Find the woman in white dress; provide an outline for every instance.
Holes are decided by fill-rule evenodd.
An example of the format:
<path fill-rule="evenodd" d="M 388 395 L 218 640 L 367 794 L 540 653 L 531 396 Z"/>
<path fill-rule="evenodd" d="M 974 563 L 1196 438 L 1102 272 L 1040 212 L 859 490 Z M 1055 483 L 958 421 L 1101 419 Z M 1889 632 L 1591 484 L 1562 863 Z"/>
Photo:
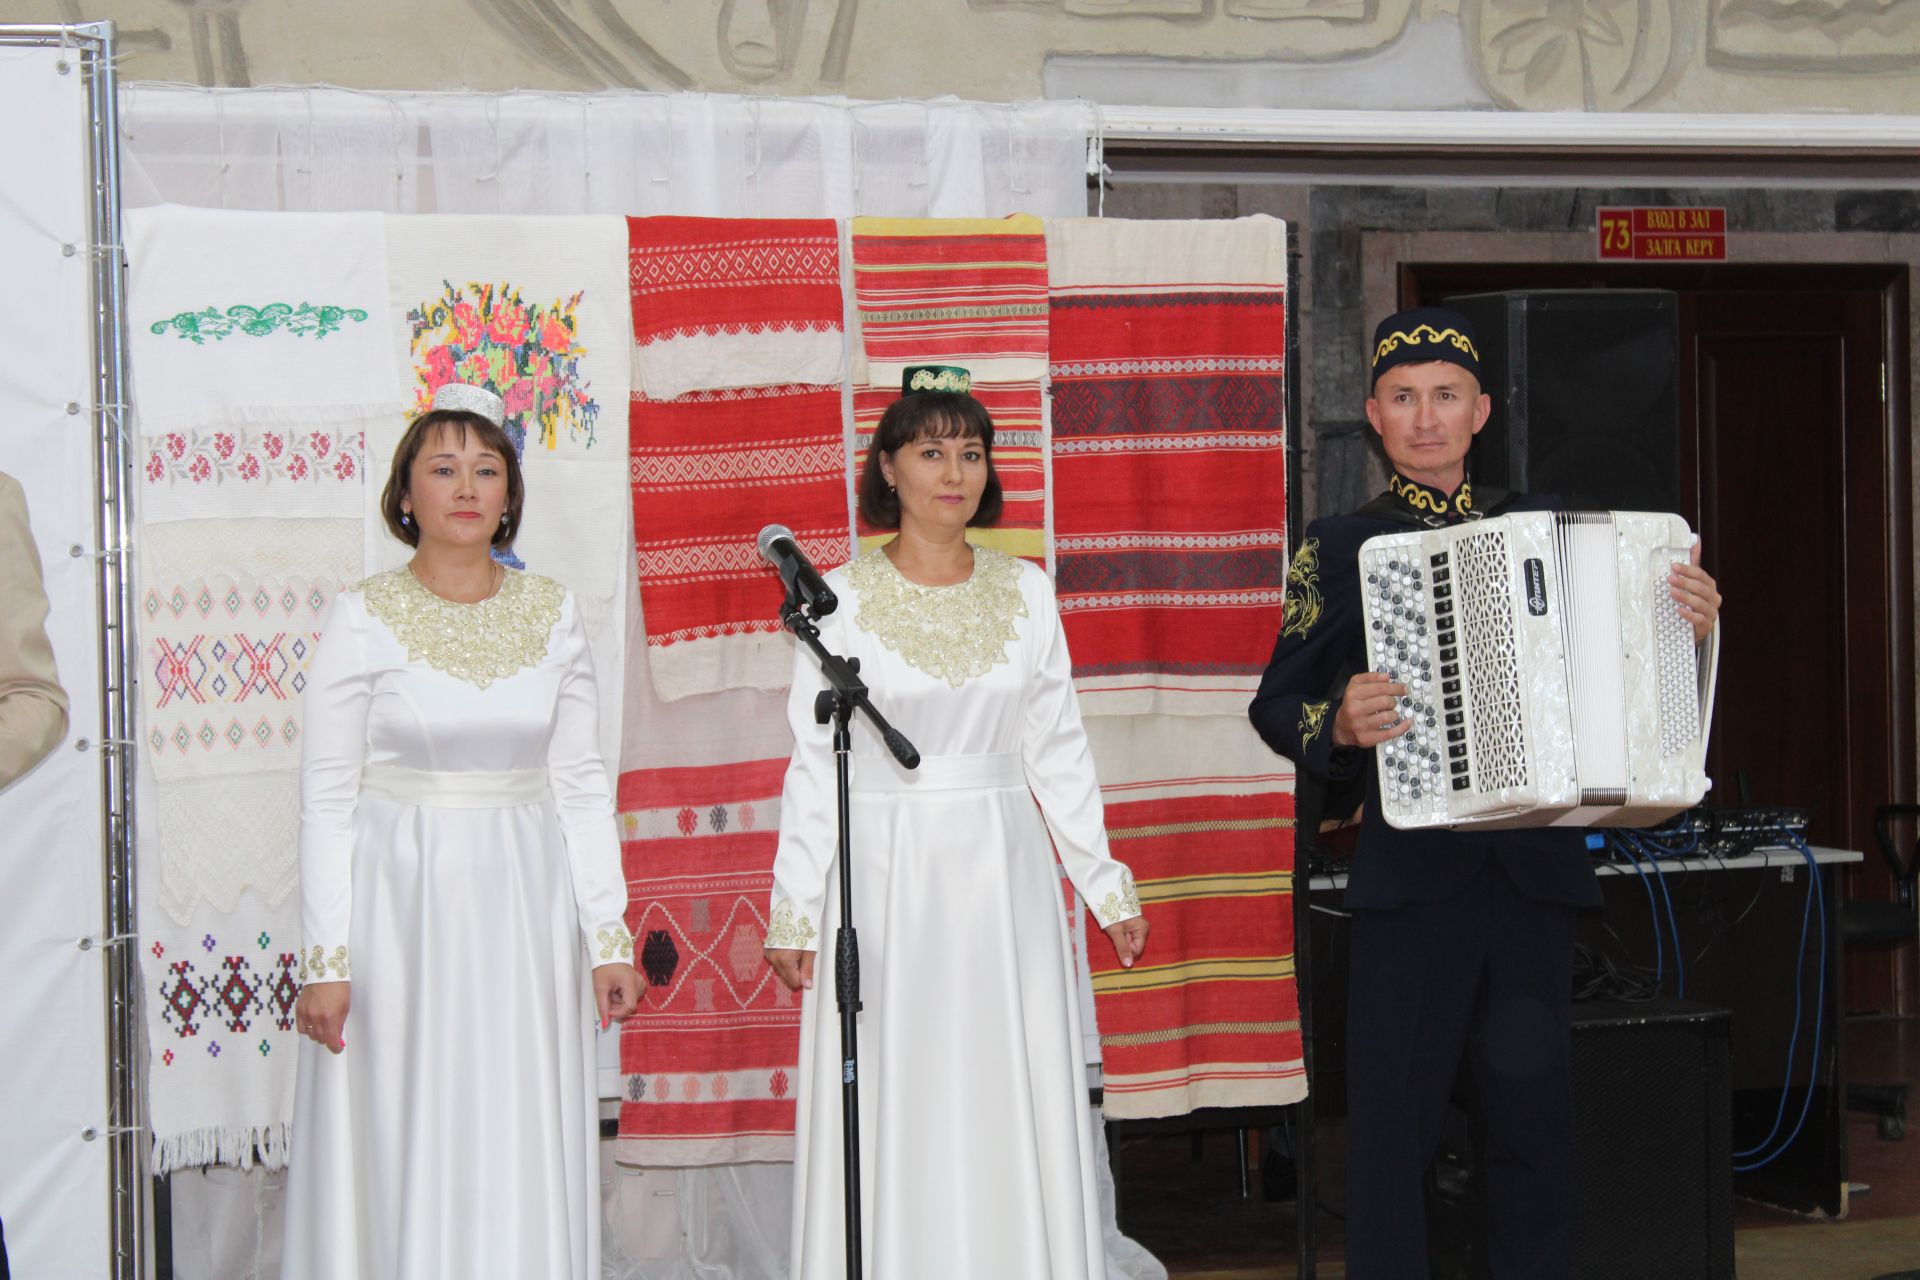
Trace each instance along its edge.
<path fill-rule="evenodd" d="M 859 1019 L 863 1273 L 877 1280 L 1075 1280 L 1106 1275 L 1096 1203 L 1093 1145 L 1071 946 L 1054 852 L 1127 966 L 1141 955 L 1148 934 L 1129 871 L 1109 854 L 1102 808 L 1051 583 L 1034 565 L 966 542 L 966 529 L 998 518 L 1002 494 L 991 463 L 992 422 L 957 369 L 909 369 L 906 394 L 881 419 L 861 482 L 861 513 L 898 536 L 827 576 L 841 603 L 820 625 L 827 648 L 858 659 L 877 706 L 921 751 L 918 770 L 900 769 L 866 721 L 856 717 L 851 768 L 853 884 L 864 1010 Z M 814 723 L 814 697 L 824 686 L 815 657 L 798 651 L 789 712 L 797 744 L 784 786 L 767 940 L 767 959 L 788 987 L 804 988 L 791 1267 L 793 1280 L 825 1280 L 845 1274 L 840 1054 L 832 940 L 839 922 L 835 773 L 828 728 Z"/>
<path fill-rule="evenodd" d="M 310 669 L 301 786 L 300 877 L 303 941 L 296 1025 L 304 1035 L 298 1066 L 283 1262 L 285 1280 L 400 1280 L 436 1276 L 600 1280 L 594 1021 L 627 1016 L 639 997 L 607 770 L 598 750 L 595 679 L 576 603 L 559 583 L 494 563 L 491 548 L 510 544 L 519 524 L 524 491 L 498 398 L 480 387 L 449 386 L 402 437 L 382 505 L 390 530 L 418 550 L 409 566 L 371 578 L 336 598 Z"/>

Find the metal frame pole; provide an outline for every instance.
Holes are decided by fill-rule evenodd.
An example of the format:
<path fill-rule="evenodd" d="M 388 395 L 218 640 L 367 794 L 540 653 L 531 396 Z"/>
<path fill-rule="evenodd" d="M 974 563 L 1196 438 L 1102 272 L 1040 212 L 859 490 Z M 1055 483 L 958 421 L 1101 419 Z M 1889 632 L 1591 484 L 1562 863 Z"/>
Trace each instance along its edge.
<path fill-rule="evenodd" d="M 133 447 L 127 427 L 127 356 L 114 27 L 109 21 L 82 26 L 97 42 L 87 67 L 90 108 L 94 286 L 96 475 L 99 504 L 96 516 L 102 686 L 102 784 L 106 826 L 103 879 L 108 1061 L 108 1134 L 112 1196 L 113 1275 L 118 1280 L 133 1280 L 145 1273 L 148 1234 L 149 1148 L 145 1090 L 133 821 L 134 680 L 138 666 L 131 550 L 133 545 Z"/>
<path fill-rule="evenodd" d="M 99 727 L 102 799 L 102 927 L 97 938 L 103 961 L 107 1070 L 105 1127 L 85 1136 L 109 1143 L 111 1275 L 116 1280 L 136 1280 L 147 1272 L 149 1167 L 145 1099 L 133 827 L 133 684 L 138 668 L 132 573 L 132 446 L 126 426 L 127 362 L 114 23 L 79 23 L 0 26 L 0 43 L 71 49 L 88 97 L 89 243 L 93 370 L 91 417 L 95 495 L 96 590 L 100 621 L 98 648 L 102 700 Z"/>

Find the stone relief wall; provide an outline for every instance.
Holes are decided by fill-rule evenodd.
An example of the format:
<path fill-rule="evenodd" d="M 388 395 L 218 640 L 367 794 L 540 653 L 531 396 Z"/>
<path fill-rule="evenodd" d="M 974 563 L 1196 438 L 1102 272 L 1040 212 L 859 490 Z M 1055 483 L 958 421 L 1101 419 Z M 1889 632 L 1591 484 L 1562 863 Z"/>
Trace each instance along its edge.
<path fill-rule="evenodd" d="M 1116 83 L 1084 74 L 1110 64 L 1139 92 L 1119 105 L 1189 99 L 1194 74 L 1219 73 L 1219 88 L 1204 99 L 1292 106 L 1471 106 L 1526 110 L 1784 111 L 1920 112 L 1920 0 L 912 0 L 327 0 L 8 0 L 0 17 L 10 21 L 113 19 L 122 31 L 124 77 L 218 85 L 329 83 L 361 88 L 581 90 L 607 88 L 923 97 L 945 94 L 999 102 Z"/>

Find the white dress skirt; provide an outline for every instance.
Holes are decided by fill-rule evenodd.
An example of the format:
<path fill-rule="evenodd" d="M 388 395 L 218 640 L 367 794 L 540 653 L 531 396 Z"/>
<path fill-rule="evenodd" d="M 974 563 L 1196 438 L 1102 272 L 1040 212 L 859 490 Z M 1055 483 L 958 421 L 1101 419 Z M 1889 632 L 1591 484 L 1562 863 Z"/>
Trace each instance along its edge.
<path fill-rule="evenodd" d="M 592 964 L 631 957 L 631 942 L 621 921 L 626 898 L 605 768 L 598 755 L 593 674 L 579 617 L 556 583 L 512 572 L 494 600 L 469 607 L 436 600 L 402 569 L 337 598 L 312 667 L 303 768 L 301 849 L 304 981 L 351 981 L 344 1053 L 300 1043 L 282 1275 L 289 1280 L 377 1280 L 440 1276 L 599 1280 L 599 1212 Z"/>
<path fill-rule="evenodd" d="M 1033 565 L 977 549 L 973 578 L 952 588 L 920 588 L 903 580 L 878 550 L 828 576 L 842 604 L 821 626 L 828 648 L 858 658 L 877 705 L 923 755 L 917 771 L 898 768 L 864 719 L 855 721 L 851 844 L 864 1011 L 858 1017 L 864 1273 L 876 1280 L 1073 1280 L 1106 1275 L 1095 1191 L 1094 1149 L 1067 912 L 1054 854 L 1104 924 L 1139 914 L 1130 874 L 1108 854 L 1101 806 L 1051 586 Z M 814 983 L 803 1003 L 791 1276 L 821 1280 L 844 1275 L 841 1053 L 832 948 L 839 919 L 834 772 L 829 730 L 813 723 L 813 698 L 823 685 L 815 658 L 799 653 L 790 711 L 797 742 L 783 797 L 768 945 L 820 949 Z"/>

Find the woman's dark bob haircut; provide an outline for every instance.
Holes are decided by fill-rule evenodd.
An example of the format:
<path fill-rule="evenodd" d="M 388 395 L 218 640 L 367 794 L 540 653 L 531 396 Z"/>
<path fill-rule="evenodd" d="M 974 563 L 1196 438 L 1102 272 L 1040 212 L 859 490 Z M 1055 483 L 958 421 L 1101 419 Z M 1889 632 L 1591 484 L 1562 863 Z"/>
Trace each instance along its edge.
<path fill-rule="evenodd" d="M 898 529 L 901 511 L 896 494 L 889 489 L 880 461 L 882 453 L 890 457 L 917 440 L 957 438 L 980 441 L 987 457 L 987 481 L 978 506 L 968 524 L 977 527 L 992 526 L 1000 517 L 1004 503 L 1001 483 L 992 461 L 994 426 L 986 408 L 968 393 L 923 391 L 909 394 L 894 402 L 883 414 L 868 452 L 860 483 L 858 505 L 862 520 L 875 529 Z"/>
<path fill-rule="evenodd" d="M 491 544 L 496 547 L 511 545 L 521 524 L 525 498 L 524 483 L 518 456 L 505 430 L 484 417 L 465 411 L 432 410 L 413 419 L 396 448 L 379 507 L 388 530 L 408 547 L 419 546 L 418 525 L 410 519 L 403 520 L 402 502 L 408 495 L 412 467 L 428 441 L 441 431 L 457 432 L 460 443 L 465 446 L 469 433 L 477 434 L 480 444 L 500 456 L 507 478 L 506 520 L 492 534 Z"/>

